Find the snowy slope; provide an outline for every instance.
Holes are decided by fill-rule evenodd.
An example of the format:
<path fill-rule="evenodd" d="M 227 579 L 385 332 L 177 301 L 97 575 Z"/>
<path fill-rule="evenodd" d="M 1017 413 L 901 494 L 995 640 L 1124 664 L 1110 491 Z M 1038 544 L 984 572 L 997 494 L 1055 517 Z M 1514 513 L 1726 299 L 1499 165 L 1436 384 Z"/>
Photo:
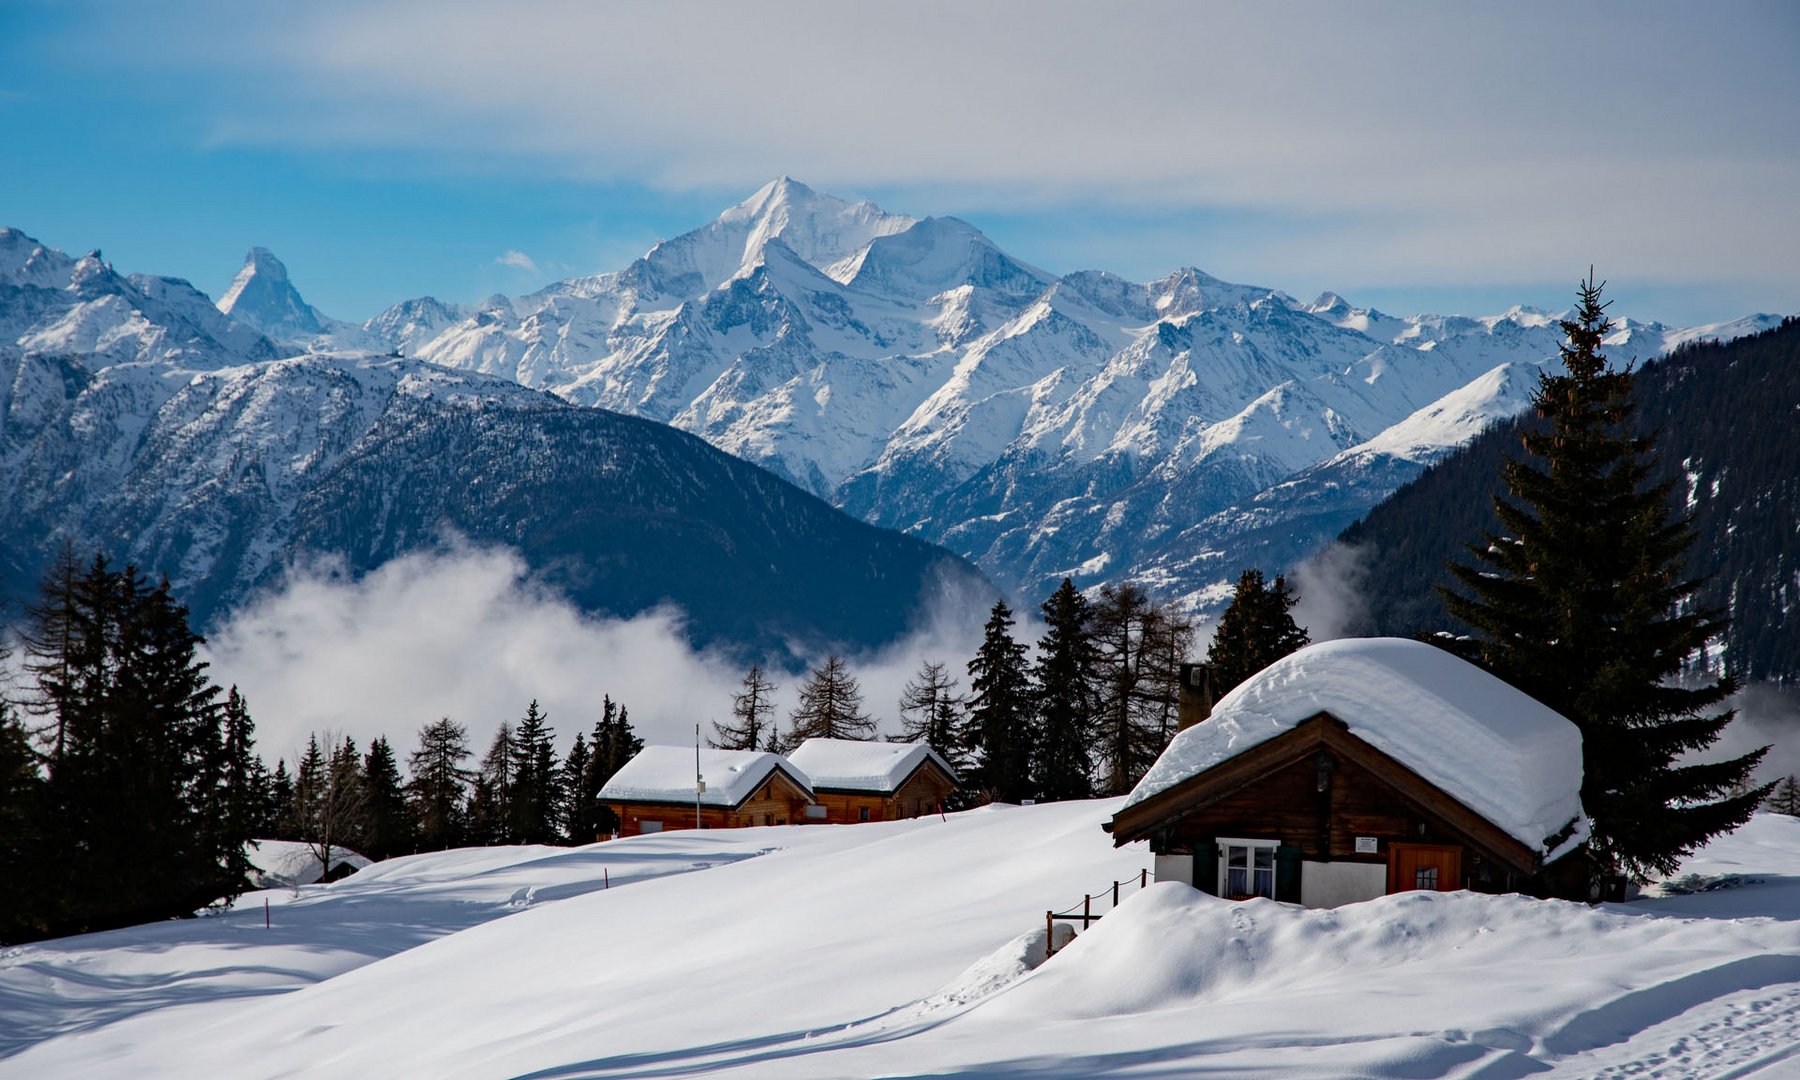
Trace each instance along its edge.
<path fill-rule="evenodd" d="M 1097 825 L 1119 807 L 1113 800 L 980 811 L 904 822 L 660 834 L 576 849 L 475 849 L 389 860 L 333 885 L 248 895 L 232 913 L 8 949 L 0 972 L 0 1075 L 557 1077 L 978 1075 L 1048 1077 L 1238 1075 L 1313 1076 L 1791 1076 L 1800 1030 L 1800 820 L 1764 815 L 1699 854 L 1688 867 L 1721 888 L 1603 907 L 1461 893 L 1401 895 L 1325 912 L 1260 900 L 1233 905 L 1172 883 L 1127 891 L 1123 905 L 1032 972 L 1045 907 L 1061 907 L 1148 864 L 1145 852 L 1112 849 Z"/>

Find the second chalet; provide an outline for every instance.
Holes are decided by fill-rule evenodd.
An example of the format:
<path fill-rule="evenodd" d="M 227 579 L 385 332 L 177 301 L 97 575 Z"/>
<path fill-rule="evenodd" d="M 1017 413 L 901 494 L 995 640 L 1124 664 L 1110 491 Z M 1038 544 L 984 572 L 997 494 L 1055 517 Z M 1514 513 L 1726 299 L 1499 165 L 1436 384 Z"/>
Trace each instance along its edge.
<path fill-rule="evenodd" d="M 939 811 L 945 798 L 959 787 L 959 779 L 947 761 L 926 744 L 815 738 L 807 740 L 789 755 L 790 762 L 811 780 L 814 796 L 824 811 L 808 820 L 841 823 L 892 820 L 917 817 Z"/>
<path fill-rule="evenodd" d="M 647 746 L 628 762 L 601 789 L 598 800 L 617 815 L 619 836 L 632 836 L 683 828 L 721 828 L 798 823 L 805 820 L 809 808 L 816 806 L 810 781 L 783 758 L 772 753 L 711 749 L 696 752 L 692 747 Z"/>

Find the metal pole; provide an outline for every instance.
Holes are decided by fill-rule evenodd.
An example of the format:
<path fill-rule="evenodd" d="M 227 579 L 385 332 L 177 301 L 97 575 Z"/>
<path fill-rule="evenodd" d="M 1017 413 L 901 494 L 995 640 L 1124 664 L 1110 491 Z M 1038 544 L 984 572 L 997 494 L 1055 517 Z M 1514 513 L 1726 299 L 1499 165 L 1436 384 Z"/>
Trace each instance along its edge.
<path fill-rule="evenodd" d="M 696 830 L 701 830 L 701 803 L 702 781 L 700 761 L 700 725 L 696 722 L 696 739 L 695 748 L 696 752 L 695 823 Z"/>

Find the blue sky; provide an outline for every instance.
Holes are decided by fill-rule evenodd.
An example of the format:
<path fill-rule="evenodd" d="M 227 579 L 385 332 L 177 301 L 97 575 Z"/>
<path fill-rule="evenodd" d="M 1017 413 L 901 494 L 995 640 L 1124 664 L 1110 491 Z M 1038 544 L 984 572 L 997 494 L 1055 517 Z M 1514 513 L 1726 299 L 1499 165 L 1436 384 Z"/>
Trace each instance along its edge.
<path fill-rule="evenodd" d="M 1800 6 L 1787 3 L 1700 6 L 1602 3 L 1495 7 L 1401 4 L 1242 6 L 1148 3 L 693 4 L 536 0 L 486 5 L 399 0 L 259 6 L 183 0 L 148 5 L 0 0 L 0 221 L 72 252 L 99 246 L 118 268 L 180 275 L 218 296 L 251 244 L 274 249 L 311 302 L 337 317 L 361 319 L 406 296 L 469 300 L 620 266 L 658 240 L 698 225 L 780 173 L 910 214 L 956 214 L 977 224 L 1015 255 L 1054 271 L 1101 267 L 1144 280 L 1183 265 L 1308 296 L 1328 288 L 1391 311 L 1499 311 L 1516 302 L 1561 308 L 1590 261 L 1611 281 L 1618 312 L 1688 323 L 1800 307 Z"/>

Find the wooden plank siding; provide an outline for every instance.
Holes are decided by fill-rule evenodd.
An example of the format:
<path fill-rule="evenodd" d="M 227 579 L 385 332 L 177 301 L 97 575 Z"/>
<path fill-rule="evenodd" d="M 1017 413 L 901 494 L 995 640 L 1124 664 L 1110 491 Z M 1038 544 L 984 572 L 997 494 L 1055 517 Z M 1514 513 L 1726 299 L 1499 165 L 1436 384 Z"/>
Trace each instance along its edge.
<path fill-rule="evenodd" d="M 1456 886 L 1495 892 L 1519 887 L 1540 869 L 1535 853 L 1392 758 L 1354 737 L 1336 718 L 1320 713 L 1297 727 L 1121 812 L 1112 823 L 1115 844 L 1148 837 L 1157 854 L 1185 854 L 1220 837 L 1273 841 L 1298 847 L 1304 861 L 1387 864 L 1394 844 L 1446 845 L 1464 851 Z M 1358 853 L 1357 837 L 1376 837 L 1376 853 Z"/>
<path fill-rule="evenodd" d="M 942 800 L 957 788 L 955 782 L 928 758 L 892 793 L 847 789 L 815 788 L 816 801 L 827 808 L 825 819 L 809 818 L 813 823 L 850 823 L 904 819 L 935 813 Z"/>
<path fill-rule="evenodd" d="M 733 828 L 801 823 L 806 820 L 805 809 L 810 800 L 806 792 L 778 769 L 760 786 L 735 807 L 701 805 L 699 819 L 701 828 Z M 609 800 L 606 804 L 619 818 L 620 837 L 642 835 L 642 821 L 660 821 L 664 832 L 695 828 L 695 806 L 692 801 L 681 803 L 643 800 Z"/>

